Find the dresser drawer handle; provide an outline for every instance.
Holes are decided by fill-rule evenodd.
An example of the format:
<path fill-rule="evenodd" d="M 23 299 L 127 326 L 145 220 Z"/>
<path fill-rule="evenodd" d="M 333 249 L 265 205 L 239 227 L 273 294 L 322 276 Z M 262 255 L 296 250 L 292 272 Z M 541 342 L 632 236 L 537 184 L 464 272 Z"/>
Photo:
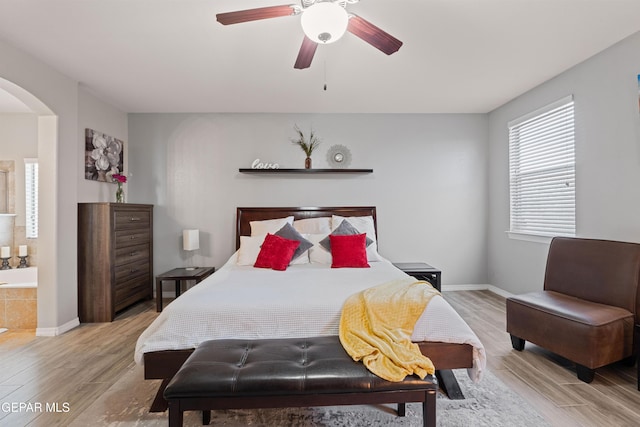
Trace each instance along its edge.
<path fill-rule="evenodd" d="M 130 273 L 135 273 L 139 271 L 139 269 L 130 269 Z"/>
<path fill-rule="evenodd" d="M 138 254 L 138 251 L 134 251 L 130 253 L 131 258 L 132 257 Z"/>
<path fill-rule="evenodd" d="M 131 216 L 130 221 L 139 221 L 142 219 L 139 217 L 132 217 Z"/>
<path fill-rule="evenodd" d="M 137 237 L 135 235 L 131 235 L 130 238 L 130 240 L 133 240 Z"/>

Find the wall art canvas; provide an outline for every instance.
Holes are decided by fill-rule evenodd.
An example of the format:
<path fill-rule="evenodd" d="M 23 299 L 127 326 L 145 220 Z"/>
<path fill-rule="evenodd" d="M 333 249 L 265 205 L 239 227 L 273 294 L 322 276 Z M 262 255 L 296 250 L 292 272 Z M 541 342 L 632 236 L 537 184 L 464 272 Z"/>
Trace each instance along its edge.
<path fill-rule="evenodd" d="M 639 113 L 640 111 L 640 75 L 639 73 L 637 77 L 638 85 L 638 99 Z"/>
<path fill-rule="evenodd" d="M 112 175 L 123 173 L 124 153 L 123 155 L 124 142 L 116 138 L 94 130 L 87 128 L 85 130 L 85 179 L 92 180 L 117 183 L 113 180 Z"/>

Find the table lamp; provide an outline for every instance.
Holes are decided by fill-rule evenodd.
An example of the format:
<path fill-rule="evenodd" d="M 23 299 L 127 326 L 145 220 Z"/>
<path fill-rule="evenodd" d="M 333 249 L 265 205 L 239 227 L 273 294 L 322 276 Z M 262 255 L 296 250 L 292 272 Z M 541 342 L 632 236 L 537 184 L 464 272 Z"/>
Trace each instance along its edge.
<path fill-rule="evenodd" d="M 183 231 L 183 250 L 191 252 L 199 249 L 199 229 L 187 229 Z M 192 270 L 197 267 L 189 266 L 186 270 Z M 192 253 L 188 255 L 191 260 L 192 255 L 193 257 Z"/>

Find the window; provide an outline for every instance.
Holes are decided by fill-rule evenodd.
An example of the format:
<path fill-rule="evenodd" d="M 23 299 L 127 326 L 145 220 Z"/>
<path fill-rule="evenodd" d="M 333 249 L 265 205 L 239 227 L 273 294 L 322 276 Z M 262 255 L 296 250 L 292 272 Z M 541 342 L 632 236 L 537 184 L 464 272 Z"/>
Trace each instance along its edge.
<path fill-rule="evenodd" d="M 574 108 L 573 97 L 569 96 L 529 114 L 509 122 L 510 202 L 510 232 L 517 233 L 550 236 L 575 236 L 575 161 Z"/>
<path fill-rule="evenodd" d="M 38 159 L 25 159 L 25 183 L 26 215 L 26 238 L 38 238 Z"/>

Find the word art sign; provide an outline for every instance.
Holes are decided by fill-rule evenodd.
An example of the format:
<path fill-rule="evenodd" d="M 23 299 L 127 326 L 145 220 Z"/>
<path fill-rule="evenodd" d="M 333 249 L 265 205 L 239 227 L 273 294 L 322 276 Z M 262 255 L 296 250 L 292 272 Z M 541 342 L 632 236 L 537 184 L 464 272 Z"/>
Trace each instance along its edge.
<path fill-rule="evenodd" d="M 259 158 L 254 160 L 251 166 L 252 169 L 279 169 L 279 164 L 277 163 L 261 162 Z"/>

